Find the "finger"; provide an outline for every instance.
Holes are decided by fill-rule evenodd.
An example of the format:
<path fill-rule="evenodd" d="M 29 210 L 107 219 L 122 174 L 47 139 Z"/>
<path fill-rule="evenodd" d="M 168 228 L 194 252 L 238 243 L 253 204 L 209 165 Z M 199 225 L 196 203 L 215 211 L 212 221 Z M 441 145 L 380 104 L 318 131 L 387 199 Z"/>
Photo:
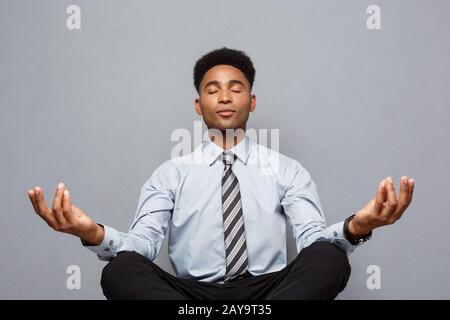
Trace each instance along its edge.
<path fill-rule="evenodd" d="M 47 214 L 50 210 L 47 206 L 44 197 L 43 190 L 38 186 L 34 188 L 35 198 L 36 203 L 40 214 Z"/>
<path fill-rule="evenodd" d="M 71 208 L 70 192 L 66 189 L 64 192 L 63 197 L 63 214 L 66 220 L 70 222 L 74 221 L 73 220 L 73 214 Z"/>
<path fill-rule="evenodd" d="M 35 200 L 35 198 L 34 191 L 31 189 L 29 189 L 27 193 L 28 193 L 29 198 L 32 204 L 34 211 L 38 214 L 40 214 L 39 211 L 37 204 Z"/>
<path fill-rule="evenodd" d="M 384 180 L 379 183 L 379 184 L 376 197 L 375 200 L 374 206 L 376 214 L 377 213 L 381 213 L 383 209 L 384 198 L 385 190 L 385 180 Z"/>
<path fill-rule="evenodd" d="M 388 182 L 386 177 L 384 180 L 383 197 L 383 208 L 385 208 L 387 206 L 388 196 L 387 184 Z"/>
<path fill-rule="evenodd" d="M 50 225 L 48 226 L 55 227 L 56 223 L 56 221 L 52 213 L 52 212 L 47 206 L 44 198 L 43 191 L 40 187 L 35 187 L 33 191 L 33 196 L 34 202 L 37 208 L 37 213 Z"/>
<path fill-rule="evenodd" d="M 413 194 L 414 190 L 415 183 L 414 179 L 409 179 L 409 189 L 408 202 L 411 203 L 412 201 Z"/>
<path fill-rule="evenodd" d="M 62 202 L 62 195 L 64 191 L 64 183 L 60 182 L 57 187 L 53 200 L 52 207 L 52 209 L 57 209 L 59 204 L 59 206 L 60 206 Z"/>
<path fill-rule="evenodd" d="M 393 182 L 391 177 L 388 177 L 386 187 L 387 185 L 387 203 L 385 215 L 390 215 L 396 211 L 396 208 L 398 203 Z"/>
<path fill-rule="evenodd" d="M 55 217 L 59 225 L 63 225 L 67 222 L 63 214 L 62 209 L 62 200 L 65 187 L 63 182 L 59 183 L 53 200 L 52 210 Z"/>
<path fill-rule="evenodd" d="M 409 205 L 409 188 L 408 177 L 403 175 L 400 181 L 400 194 L 398 200 L 398 204 L 397 209 L 395 214 L 397 218 L 398 219 L 399 219 Z"/>

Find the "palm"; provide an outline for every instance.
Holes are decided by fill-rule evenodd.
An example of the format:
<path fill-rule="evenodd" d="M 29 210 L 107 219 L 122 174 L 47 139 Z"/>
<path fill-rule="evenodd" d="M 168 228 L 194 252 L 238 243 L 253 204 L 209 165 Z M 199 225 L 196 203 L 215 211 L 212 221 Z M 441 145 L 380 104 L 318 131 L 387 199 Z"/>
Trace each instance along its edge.
<path fill-rule="evenodd" d="M 77 227 L 81 230 L 89 230 L 95 222 L 86 214 L 85 215 L 84 211 L 77 207 L 73 205 L 72 204 L 71 209 L 74 219 L 74 225 L 79 226 Z"/>
<path fill-rule="evenodd" d="M 97 227 L 97 224 L 81 209 L 71 204 L 68 189 L 66 195 L 63 183 L 61 185 L 57 190 L 51 207 L 49 208 L 46 203 L 41 189 L 36 187 L 34 191 L 30 190 L 28 193 L 35 212 L 51 226 L 54 230 L 75 235 L 81 237 L 93 234 Z"/>
<path fill-rule="evenodd" d="M 376 197 L 367 203 L 357 214 L 360 225 L 365 225 L 367 229 L 371 230 L 378 227 L 395 223 L 402 215 L 411 202 L 414 188 L 414 180 L 403 176 L 400 183 L 400 196 L 396 195 L 392 179 L 389 177 L 383 180 L 379 185 Z"/>

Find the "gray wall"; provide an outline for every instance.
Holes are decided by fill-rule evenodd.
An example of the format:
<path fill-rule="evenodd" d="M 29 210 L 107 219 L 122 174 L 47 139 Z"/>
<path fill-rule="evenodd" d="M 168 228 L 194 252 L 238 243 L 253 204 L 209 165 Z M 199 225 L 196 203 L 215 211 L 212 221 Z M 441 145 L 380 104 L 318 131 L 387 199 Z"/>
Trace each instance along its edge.
<path fill-rule="evenodd" d="M 395 179 L 397 188 L 401 175 L 408 175 L 416 180 L 415 198 L 403 219 L 396 224 L 374 232 L 374 239 L 350 255 L 353 271 L 348 286 L 339 299 L 450 298 L 449 253 L 450 195 L 450 153 L 447 140 L 450 134 L 450 44 L 448 40 L 450 5 L 447 1 L 296 1 L 73 1 L 0 1 L 0 156 L 1 247 L 0 298 L 104 299 L 99 284 L 100 272 L 105 263 L 83 248 L 75 237 L 56 233 L 33 213 L 26 191 L 37 184 L 44 189 L 47 201 L 51 201 L 58 181 L 64 181 L 70 190 L 73 202 L 98 221 L 126 231 L 134 214 L 141 186 L 159 164 L 168 159 L 174 143 L 169 137 L 176 128 L 193 129 L 194 120 L 202 120 L 194 111 L 193 101 L 196 96 L 192 83 L 192 66 L 202 54 L 224 45 L 246 51 L 253 59 L 257 71 L 254 92 L 257 97 L 257 108 L 250 118 L 249 128 L 280 128 L 280 151 L 300 161 L 310 172 L 317 185 L 328 223 L 339 222 L 374 197 L 379 181 L 390 174 Z M 66 289 L 66 267 L 77 264 L 81 270 L 81 290 Z M 375 3 L 381 7 L 381 30 L 368 30 L 366 7 Z M 81 30 L 68 30 L 66 9 L 71 3 L 81 7 Z M 381 289 L 369 290 L 366 285 L 369 265 L 378 265 L 381 271 Z M 155 262 L 171 273 L 165 244 Z M 296 254 L 292 241 L 288 245 L 290 260 Z"/>

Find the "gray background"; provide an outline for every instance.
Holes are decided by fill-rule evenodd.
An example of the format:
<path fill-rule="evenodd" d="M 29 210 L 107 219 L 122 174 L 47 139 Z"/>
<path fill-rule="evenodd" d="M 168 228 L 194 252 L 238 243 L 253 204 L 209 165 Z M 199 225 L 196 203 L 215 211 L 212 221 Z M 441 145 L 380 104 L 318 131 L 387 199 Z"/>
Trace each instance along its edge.
<path fill-rule="evenodd" d="M 374 239 L 350 255 L 353 271 L 348 285 L 339 299 L 450 298 L 449 203 L 450 181 L 448 139 L 450 132 L 450 44 L 448 40 L 450 3 L 446 1 L 130 1 L 4 1 L 0 3 L 0 159 L 1 245 L 0 298 L 104 299 L 99 284 L 100 272 L 104 265 L 73 236 L 56 233 L 33 213 L 26 191 L 36 185 L 43 187 L 47 201 L 51 201 L 58 181 L 65 181 L 72 194 L 72 201 L 96 220 L 126 232 L 134 214 L 141 186 L 159 164 L 170 158 L 171 149 L 176 143 L 169 140 L 175 128 L 185 128 L 192 132 L 194 120 L 202 120 L 194 111 L 193 101 L 196 96 L 192 82 L 192 70 L 195 60 L 210 50 L 224 46 L 245 50 L 255 63 L 257 107 L 248 124 L 249 128 L 280 128 L 280 152 L 300 161 L 311 173 L 316 183 L 329 224 L 341 221 L 374 197 L 379 180 L 391 174 L 397 185 L 402 174 L 416 179 L 415 197 L 404 218 L 395 225 L 374 231 Z M 371 3 L 381 6 L 382 30 L 371 31 L 366 28 L 367 8 Z M 66 29 L 66 9 L 71 3 L 81 6 L 81 30 Z M 68 290 L 66 268 L 73 264 L 81 266 L 81 290 Z M 368 265 L 378 265 L 381 269 L 381 290 L 369 290 L 366 286 Z M 165 244 L 155 262 L 171 272 Z M 295 255 L 294 241 L 288 240 L 289 260 Z"/>

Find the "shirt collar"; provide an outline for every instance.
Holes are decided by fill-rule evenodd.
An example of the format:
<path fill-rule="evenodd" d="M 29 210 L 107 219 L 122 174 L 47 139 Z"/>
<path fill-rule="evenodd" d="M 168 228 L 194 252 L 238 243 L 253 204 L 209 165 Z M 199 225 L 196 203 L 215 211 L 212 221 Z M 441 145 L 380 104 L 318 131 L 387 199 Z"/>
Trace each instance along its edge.
<path fill-rule="evenodd" d="M 210 140 L 208 140 L 202 144 L 202 151 L 203 157 L 208 164 L 211 165 L 215 162 L 221 153 L 225 150 Z M 237 157 L 239 159 L 245 164 L 246 164 L 251 150 L 250 145 L 251 142 L 248 136 L 246 136 L 237 144 L 227 151 L 233 152 Z"/>

